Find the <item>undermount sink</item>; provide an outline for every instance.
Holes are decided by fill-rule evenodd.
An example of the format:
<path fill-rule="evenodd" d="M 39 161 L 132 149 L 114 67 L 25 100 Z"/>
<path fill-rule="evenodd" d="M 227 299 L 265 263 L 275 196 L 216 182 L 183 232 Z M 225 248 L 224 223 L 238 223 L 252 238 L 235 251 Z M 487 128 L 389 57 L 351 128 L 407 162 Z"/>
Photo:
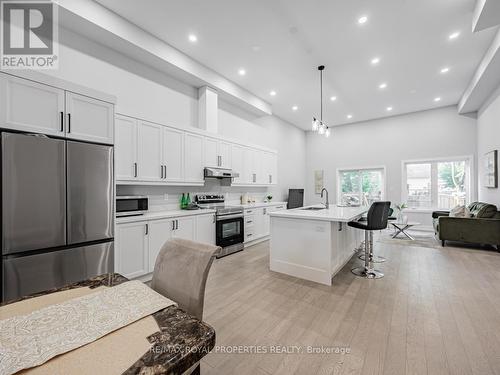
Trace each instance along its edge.
<path fill-rule="evenodd" d="M 308 207 L 306 208 L 302 208 L 302 210 L 309 210 L 313 211 L 322 210 L 326 209 L 326 207 Z"/>

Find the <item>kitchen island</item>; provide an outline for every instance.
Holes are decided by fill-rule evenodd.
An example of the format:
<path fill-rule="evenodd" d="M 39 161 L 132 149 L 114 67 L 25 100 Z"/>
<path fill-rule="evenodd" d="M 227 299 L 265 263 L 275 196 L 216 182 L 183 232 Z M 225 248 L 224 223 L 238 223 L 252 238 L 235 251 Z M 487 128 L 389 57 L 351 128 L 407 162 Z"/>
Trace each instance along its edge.
<path fill-rule="evenodd" d="M 319 205 L 288 210 L 284 210 L 270 213 L 271 223 L 270 256 L 270 270 L 327 285 L 332 285 L 332 278 L 350 259 L 354 254 L 354 249 L 360 246 L 363 236 L 362 231 L 347 226 L 347 222 L 359 219 L 362 215 L 368 211 L 368 207 L 340 207 L 332 205 L 327 209 L 323 206 Z"/>

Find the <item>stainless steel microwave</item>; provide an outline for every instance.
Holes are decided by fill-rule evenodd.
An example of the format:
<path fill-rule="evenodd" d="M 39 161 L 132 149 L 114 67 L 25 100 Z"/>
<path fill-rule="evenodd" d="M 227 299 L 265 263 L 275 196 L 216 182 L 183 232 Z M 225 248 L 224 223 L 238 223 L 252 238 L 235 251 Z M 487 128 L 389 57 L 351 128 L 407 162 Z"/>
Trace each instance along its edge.
<path fill-rule="evenodd" d="M 116 216 L 119 217 L 141 215 L 148 211 L 148 196 L 116 196 Z"/>

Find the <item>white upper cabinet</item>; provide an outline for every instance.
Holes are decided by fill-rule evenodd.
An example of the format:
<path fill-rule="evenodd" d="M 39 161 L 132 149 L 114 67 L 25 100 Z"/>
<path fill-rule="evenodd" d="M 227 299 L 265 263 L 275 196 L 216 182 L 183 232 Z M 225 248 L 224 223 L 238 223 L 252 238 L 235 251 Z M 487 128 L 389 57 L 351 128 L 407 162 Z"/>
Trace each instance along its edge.
<path fill-rule="evenodd" d="M 262 171 L 261 173 L 263 177 L 264 184 L 273 185 L 277 183 L 277 154 L 270 152 L 262 152 L 261 156 L 262 158 Z"/>
<path fill-rule="evenodd" d="M 163 135 L 163 171 L 162 175 L 164 180 L 168 182 L 182 182 L 184 179 L 184 132 L 168 128 L 164 128 Z"/>
<path fill-rule="evenodd" d="M 195 183 L 204 183 L 204 174 L 203 176 L 204 162 L 203 137 L 195 134 L 186 133 L 184 137 L 184 163 L 185 167 L 184 172 L 185 173 L 184 178 L 186 182 Z"/>
<path fill-rule="evenodd" d="M 116 127 L 115 162 L 116 180 L 135 180 L 137 176 L 137 145 L 138 147 L 137 138 L 137 120 L 123 116 L 116 116 Z"/>
<path fill-rule="evenodd" d="M 5 74 L 0 74 L 0 126 L 9 129 L 65 137 L 72 139 L 108 144 L 114 144 L 114 105 L 100 100 L 29 80 L 15 77 Z"/>
<path fill-rule="evenodd" d="M 232 168 L 232 144 L 227 142 L 221 141 L 219 141 L 218 144 L 219 166 L 223 168 Z"/>
<path fill-rule="evenodd" d="M 231 151 L 231 157 L 232 167 L 233 171 L 239 174 L 239 177 L 234 178 L 233 183 L 236 184 L 242 184 L 248 182 L 246 170 L 245 165 L 245 147 L 240 145 L 233 144 Z"/>
<path fill-rule="evenodd" d="M 68 138 L 108 144 L 114 144 L 114 107 L 112 104 L 85 96 L 66 91 L 66 134 Z"/>
<path fill-rule="evenodd" d="M 220 161 L 218 150 L 218 142 L 217 140 L 213 138 L 205 137 L 204 140 L 204 166 L 209 167 L 219 167 L 219 159 Z"/>
<path fill-rule="evenodd" d="M 256 149 L 251 149 L 251 176 L 252 180 L 251 180 L 254 184 L 263 185 L 268 183 L 265 177 L 265 169 L 263 165 L 265 161 L 263 157 L 263 151 Z"/>
<path fill-rule="evenodd" d="M 65 100 L 64 90 L 4 74 L 0 74 L 0 126 L 6 128 L 29 132 L 40 133 L 59 136 L 64 136 L 65 112 L 64 100 Z"/>
<path fill-rule="evenodd" d="M 204 144 L 205 166 L 210 167 L 231 168 L 231 148 L 232 144 L 228 142 L 223 141 L 208 137 L 204 137 Z"/>
<path fill-rule="evenodd" d="M 163 126 L 147 122 L 139 121 L 138 124 L 138 156 L 137 161 L 138 167 L 138 179 L 142 181 L 162 181 L 162 134 Z"/>

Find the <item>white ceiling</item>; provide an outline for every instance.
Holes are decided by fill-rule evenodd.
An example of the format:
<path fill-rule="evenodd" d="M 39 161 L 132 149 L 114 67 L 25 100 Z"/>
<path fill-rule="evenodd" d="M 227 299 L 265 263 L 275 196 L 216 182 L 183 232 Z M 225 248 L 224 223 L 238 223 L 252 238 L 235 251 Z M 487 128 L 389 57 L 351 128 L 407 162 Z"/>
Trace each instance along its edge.
<path fill-rule="evenodd" d="M 97 0 L 101 4 L 272 104 L 274 114 L 306 130 L 311 127 L 311 117 L 319 114 L 319 79 L 317 65 L 326 64 L 324 75 L 324 120 L 330 126 L 457 104 L 482 57 L 493 39 L 496 28 L 472 34 L 472 16 L 475 0 L 224 0 L 188 0 L 176 1 L 154 0 Z M 199 40 L 194 44 L 187 39 L 189 34 L 195 34 Z M 457 30 L 461 35 L 452 41 L 447 37 Z M 373 57 L 380 57 L 380 63 L 373 67 L 370 62 Z M 364 14 L 369 20 L 361 26 L 357 21 Z M 439 73 L 442 67 L 450 67 L 448 74 Z M 377 87 L 385 81 L 388 86 L 384 91 Z M 245 77 L 238 74 L 240 67 L 246 70 Z M 339 98 L 334 102 L 328 100 L 333 94 Z M 274 89 L 278 94 L 272 97 L 268 94 Z M 434 102 L 434 97 L 442 97 L 439 103 Z M 390 106 L 394 109 L 389 114 L 385 109 Z M 354 115 L 351 120 L 346 119 L 348 114 Z M 296 111 L 291 110 L 294 105 L 300 108 Z"/>

